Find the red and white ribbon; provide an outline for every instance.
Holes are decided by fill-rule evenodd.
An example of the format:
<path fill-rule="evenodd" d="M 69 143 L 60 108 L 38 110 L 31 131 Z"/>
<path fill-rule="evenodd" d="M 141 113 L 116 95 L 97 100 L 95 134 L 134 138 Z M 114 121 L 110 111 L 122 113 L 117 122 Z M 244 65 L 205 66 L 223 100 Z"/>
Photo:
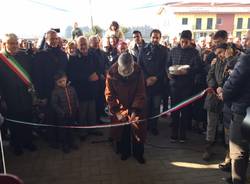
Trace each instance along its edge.
<path fill-rule="evenodd" d="M 4 119 L 7 120 L 9 122 L 17 124 L 21 124 L 33 126 L 48 127 L 64 128 L 79 129 L 85 129 L 104 128 L 108 128 L 122 126 L 128 125 L 135 122 L 125 122 L 113 124 L 112 123 L 108 124 L 103 124 L 87 126 L 75 125 L 64 126 L 49 124 L 39 123 L 35 123 L 23 121 L 16 120 L 8 118 Z M 179 110 L 187 106 L 203 97 L 206 93 L 212 89 L 208 88 L 199 93 L 181 102 L 168 110 L 161 113 L 155 116 L 144 119 L 137 121 L 138 124 L 138 122 L 140 123 L 145 122 L 148 120 L 154 119 L 160 117 L 164 115 L 167 115 L 171 113 Z"/>

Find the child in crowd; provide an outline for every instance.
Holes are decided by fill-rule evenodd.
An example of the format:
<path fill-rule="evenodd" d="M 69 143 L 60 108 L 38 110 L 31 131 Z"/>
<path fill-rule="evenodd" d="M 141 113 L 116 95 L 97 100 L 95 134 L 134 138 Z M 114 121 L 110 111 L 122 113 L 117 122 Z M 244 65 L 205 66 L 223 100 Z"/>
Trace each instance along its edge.
<path fill-rule="evenodd" d="M 54 78 L 55 82 L 55 87 L 52 93 L 51 102 L 52 107 L 55 113 L 59 125 L 66 126 L 70 126 L 74 125 L 77 119 L 79 104 L 78 100 L 77 95 L 74 88 L 70 86 L 67 82 L 67 77 L 65 73 L 61 71 L 60 71 L 55 74 Z M 70 152 L 70 149 L 77 149 L 78 147 L 75 143 L 74 145 L 74 140 L 73 129 L 65 128 L 60 128 L 59 131 L 59 137 L 62 142 L 62 146 L 63 152 L 68 153 Z"/>

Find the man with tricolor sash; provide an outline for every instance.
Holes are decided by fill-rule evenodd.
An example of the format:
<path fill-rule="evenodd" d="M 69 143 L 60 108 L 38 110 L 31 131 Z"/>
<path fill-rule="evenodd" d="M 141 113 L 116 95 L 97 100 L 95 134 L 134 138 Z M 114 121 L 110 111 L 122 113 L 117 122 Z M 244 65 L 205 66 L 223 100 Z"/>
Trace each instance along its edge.
<path fill-rule="evenodd" d="M 12 33 L 5 35 L 3 41 L 3 47 L 0 54 L 0 88 L 2 92 L 2 96 L 5 101 L 7 105 L 7 117 L 11 119 L 22 121 L 30 121 L 32 118 L 32 97 L 33 85 L 30 77 L 31 65 L 31 57 L 24 52 L 18 51 L 18 39 L 16 35 Z M 33 152 L 37 148 L 32 144 L 31 128 L 23 125 L 11 124 L 10 122 L 8 125 L 11 135 L 11 144 L 16 155 L 21 155 L 23 152 L 23 148 L 26 148 Z"/>

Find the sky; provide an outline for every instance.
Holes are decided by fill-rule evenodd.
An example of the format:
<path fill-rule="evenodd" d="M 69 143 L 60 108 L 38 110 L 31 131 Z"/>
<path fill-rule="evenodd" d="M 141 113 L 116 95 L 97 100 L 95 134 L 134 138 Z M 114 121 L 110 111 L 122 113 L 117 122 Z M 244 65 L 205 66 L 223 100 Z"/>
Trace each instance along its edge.
<path fill-rule="evenodd" d="M 104 29 L 107 29 L 110 23 L 114 20 L 118 21 L 121 26 L 132 26 L 139 25 L 137 26 L 149 25 L 157 28 L 161 21 L 157 16 L 157 12 L 159 9 L 161 4 L 171 1 L 179 1 L 177 0 L 0 0 L 1 14 L 1 20 L 0 37 L 5 33 L 12 32 L 16 33 L 19 37 L 38 37 L 51 28 L 61 28 L 61 30 L 65 30 L 66 26 L 71 25 L 77 21 L 80 27 L 91 25 L 90 16 L 92 14 L 94 25 L 98 25 Z M 250 3 L 250 0 L 237 0 L 237 2 L 246 2 Z M 235 2 L 235 0 L 224 0 L 226 2 Z M 209 2 L 217 1 L 219 0 L 209 0 Z M 191 0 L 200 2 L 203 0 Z M 222 0 L 218 2 L 224 2 Z"/>
<path fill-rule="evenodd" d="M 104 29 L 106 29 L 113 20 L 118 21 L 120 25 L 128 26 L 133 25 L 139 25 L 152 24 L 157 11 L 158 7 L 143 9 L 134 9 L 143 6 L 147 0 L 128 0 L 124 1 L 114 0 L 91 0 L 91 7 L 88 0 L 0 0 L 1 14 L 1 20 L 0 37 L 5 33 L 10 32 L 14 32 L 22 37 L 35 36 L 41 35 L 49 29 L 60 27 L 63 31 L 67 25 L 72 25 L 76 21 L 80 27 L 91 25 L 90 16 L 92 13 L 94 25 L 98 25 Z"/>

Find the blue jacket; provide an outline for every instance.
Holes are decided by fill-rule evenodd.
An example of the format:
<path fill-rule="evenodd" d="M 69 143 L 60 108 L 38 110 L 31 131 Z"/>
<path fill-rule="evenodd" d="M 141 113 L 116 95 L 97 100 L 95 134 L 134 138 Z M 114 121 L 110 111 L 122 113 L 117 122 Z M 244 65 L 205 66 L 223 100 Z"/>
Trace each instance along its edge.
<path fill-rule="evenodd" d="M 250 50 L 248 50 L 245 55 L 242 55 L 239 59 L 239 60 L 234 69 L 233 72 L 225 83 L 223 89 L 223 93 L 224 101 L 227 102 L 232 102 L 232 106 L 231 108 L 232 112 L 239 114 L 244 115 L 246 114 L 246 110 L 250 105 L 250 54 Z"/>

